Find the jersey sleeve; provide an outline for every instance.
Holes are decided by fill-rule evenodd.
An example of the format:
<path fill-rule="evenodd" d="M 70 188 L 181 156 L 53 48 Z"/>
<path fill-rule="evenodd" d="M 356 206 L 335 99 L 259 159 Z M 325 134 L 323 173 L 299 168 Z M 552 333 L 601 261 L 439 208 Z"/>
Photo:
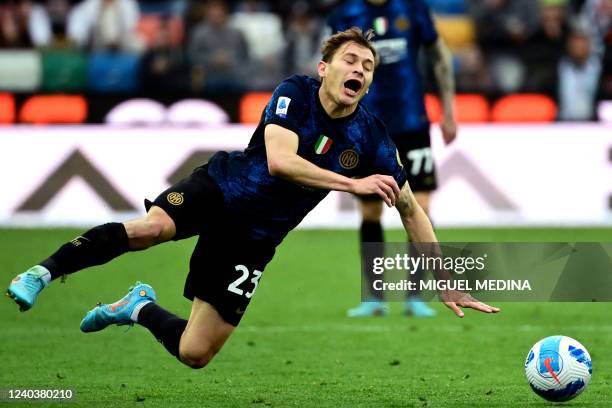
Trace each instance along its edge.
<path fill-rule="evenodd" d="M 282 82 L 274 91 L 272 97 L 264 111 L 264 125 L 275 124 L 292 131 L 299 135 L 302 124 L 307 113 L 307 93 L 304 86 L 299 80 L 299 78 L 294 76 Z"/>
<path fill-rule="evenodd" d="M 401 189 L 407 180 L 407 177 L 398 152 L 397 148 L 391 139 L 386 129 L 382 123 L 378 122 L 374 130 L 377 134 L 374 139 L 378 141 L 374 151 L 373 164 L 372 162 L 373 174 L 380 174 L 393 176 L 398 185 Z"/>
<path fill-rule="evenodd" d="M 419 30 L 423 43 L 427 45 L 434 43 L 438 39 L 438 34 L 436 30 L 431 11 L 429 7 L 424 0 L 415 0 L 415 22 Z"/>

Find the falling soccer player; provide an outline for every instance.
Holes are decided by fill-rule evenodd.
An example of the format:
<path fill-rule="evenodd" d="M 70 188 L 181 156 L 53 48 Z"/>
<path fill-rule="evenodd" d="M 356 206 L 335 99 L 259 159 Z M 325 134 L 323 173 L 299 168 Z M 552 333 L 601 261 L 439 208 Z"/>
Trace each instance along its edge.
<path fill-rule="evenodd" d="M 324 44 L 318 70 L 321 81 L 309 77 L 292 76 L 277 87 L 247 148 L 242 152 L 220 152 L 186 178 L 163 192 L 152 202 L 146 202 L 147 213 L 143 218 L 125 223 L 111 223 L 98 226 L 62 246 L 48 258 L 15 278 L 6 291 L 25 311 L 33 306 L 38 295 L 55 279 L 91 266 L 105 263 L 127 252 L 142 250 L 167 241 L 200 236 L 191 258 L 183 295 L 193 302 L 189 320 L 182 319 L 161 307 L 151 286 L 139 282 L 121 299 L 113 303 L 99 305 L 87 313 L 80 325 L 83 332 L 99 331 L 112 324 L 124 325 L 136 323 L 149 329 L 171 354 L 190 367 L 203 368 L 218 352 L 239 323 L 254 293 L 267 263 L 272 259 L 277 245 L 332 189 L 360 195 L 376 194 L 389 206 L 396 207 L 408 232 L 418 242 L 437 242 L 428 218 L 416 202 L 408 184 L 394 145 L 381 122 L 359 103 L 371 83 L 377 61 L 377 54 L 370 41 L 370 34 L 353 27 L 328 38 Z M 450 297 L 442 292 L 442 301 L 459 316 L 463 317 L 462 306 L 488 313 L 500 311 L 466 295 Z"/>

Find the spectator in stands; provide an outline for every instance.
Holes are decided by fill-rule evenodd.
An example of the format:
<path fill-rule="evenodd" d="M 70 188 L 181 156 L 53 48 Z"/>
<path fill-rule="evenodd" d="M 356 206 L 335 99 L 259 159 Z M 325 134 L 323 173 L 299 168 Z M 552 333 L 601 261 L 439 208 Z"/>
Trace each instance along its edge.
<path fill-rule="evenodd" d="M 0 6 L 0 47 L 5 48 L 20 48 L 41 47 L 49 44 L 51 37 L 51 27 L 48 15 L 44 7 L 29 0 L 3 2 Z"/>
<path fill-rule="evenodd" d="M 491 75 L 486 66 L 484 57 L 478 46 L 475 44 L 462 49 L 454 54 L 454 58 L 456 85 L 458 92 L 470 93 L 475 92 L 486 94 L 494 93 L 495 88 L 494 83 Z"/>
<path fill-rule="evenodd" d="M 225 90 L 233 90 L 238 91 L 243 89 L 246 76 L 245 68 L 249 66 L 249 52 L 246 41 L 242 33 L 238 30 L 229 26 L 229 13 L 227 3 L 221 0 L 209 0 L 205 5 L 204 20 L 193 28 L 189 38 L 188 51 L 192 74 L 192 89 L 197 90 L 204 89 L 211 92 L 217 92 Z"/>
<path fill-rule="evenodd" d="M 609 35 L 612 28 L 612 0 L 586 0 L 583 10 L 583 17 L 587 22 L 589 33 L 591 37 L 592 48 L 594 53 L 602 56 L 605 48 L 605 38 Z"/>
<path fill-rule="evenodd" d="M 600 98 L 605 99 L 612 99 L 612 0 L 586 0 L 583 10 L 582 17 L 586 22 L 585 26 L 589 28 L 593 50 L 594 54 L 599 55 L 602 60 L 602 70 L 600 90 Z"/>
<path fill-rule="evenodd" d="M 170 23 L 167 18 L 162 18 L 160 27 L 156 30 L 151 44 L 149 49 L 144 56 L 142 62 L 142 81 L 143 89 L 150 91 L 155 91 L 159 90 L 159 85 L 164 83 L 164 90 L 184 90 L 188 89 L 183 53 L 182 49 L 172 44 Z"/>
<path fill-rule="evenodd" d="M 313 16 L 307 1 L 298 1 L 293 4 L 289 17 L 287 33 L 286 37 L 287 43 L 286 54 L 285 52 L 286 62 L 285 75 L 300 74 L 317 77 L 316 67 L 317 63 L 320 58 L 320 46 L 322 42 L 322 37 L 323 29 L 320 21 Z"/>
<path fill-rule="evenodd" d="M 266 89 L 273 89 L 283 76 L 283 62 L 282 55 L 285 45 L 280 16 L 269 11 L 265 2 L 257 0 L 244 0 L 239 5 L 236 12 L 232 15 L 230 25 L 243 33 L 249 47 L 251 62 L 248 85 L 251 90 Z"/>
<path fill-rule="evenodd" d="M 563 55 L 569 32 L 569 10 L 567 0 L 540 0 L 540 18 L 539 25 L 521 52 L 521 56 L 526 68 L 527 75 L 524 90 L 534 92 L 542 92 L 554 95 L 556 91 L 557 78 L 556 74 L 560 59 Z"/>
<path fill-rule="evenodd" d="M 559 72 L 559 94 L 560 120 L 575 121 L 591 120 L 594 116 L 594 103 L 597 92 L 597 86 L 601 67 L 599 58 L 591 51 L 591 42 L 588 34 L 581 30 L 574 30 L 569 36 L 566 55 L 562 58 L 558 68 Z"/>
<path fill-rule="evenodd" d="M 61 48 L 71 47 L 73 45 L 67 35 L 68 14 L 71 6 L 68 0 L 48 0 L 46 3 L 47 12 L 48 12 L 51 25 L 51 41 L 49 45 L 50 47 Z"/>
<path fill-rule="evenodd" d="M 96 50 L 119 50 L 129 52 L 142 52 L 143 44 L 136 32 L 136 27 L 139 17 L 139 9 L 136 0 L 84 0 L 71 10 L 68 20 L 68 34 L 71 40 L 80 47 Z"/>
<path fill-rule="evenodd" d="M 502 92 L 515 92 L 522 86 L 525 75 L 524 68 L 518 55 L 518 50 L 527 40 L 537 27 L 539 11 L 537 1 L 531 0 L 469 0 L 469 12 L 476 25 L 478 43 L 487 56 L 494 80 Z"/>
<path fill-rule="evenodd" d="M 206 9 L 206 2 L 202 0 L 188 0 L 187 7 L 184 16 L 183 21 L 186 32 L 188 33 L 192 31 L 194 27 L 201 23 L 205 19 Z"/>
<path fill-rule="evenodd" d="M 570 8 L 572 14 L 576 15 L 580 13 L 583 7 L 586 2 L 586 0 L 569 0 Z"/>

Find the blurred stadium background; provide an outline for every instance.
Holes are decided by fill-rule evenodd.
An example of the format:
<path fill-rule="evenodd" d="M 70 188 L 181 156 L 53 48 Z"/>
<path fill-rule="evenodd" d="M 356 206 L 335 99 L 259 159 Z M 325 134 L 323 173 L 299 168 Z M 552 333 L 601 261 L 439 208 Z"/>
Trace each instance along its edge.
<path fill-rule="evenodd" d="M 244 147 L 275 85 L 292 73 L 314 74 L 326 17 L 338 1 L 222 1 L 50 0 L 46 1 L 12 0 L 0 4 L 0 118 L 4 159 L 0 165 L 7 194 L 0 204 L 0 225 L 90 225 L 112 218 L 126 219 L 141 211 L 142 197 L 152 197 L 218 150 Z M 437 226 L 556 225 L 612 225 L 612 126 L 612 0 L 429 0 L 439 32 L 452 50 L 457 85 L 456 116 L 461 127 L 458 142 L 445 149 L 435 127 L 432 138 L 441 186 L 433 200 L 432 216 Z M 303 223 L 307 226 L 343 227 L 356 225 L 357 215 L 351 198 L 333 194 Z M 438 121 L 442 111 L 426 61 L 421 64 L 427 91 L 427 109 L 432 122 Z M 386 223 L 400 226 L 395 216 L 387 215 Z"/>
<path fill-rule="evenodd" d="M 138 278 L 156 286 L 163 304 L 185 317 L 190 304 L 180 297 L 192 241 L 172 243 L 78 275 L 44 293 L 35 309 L 21 316 L 8 301 L 0 305 L 3 368 L 0 372 L 1 386 L 74 388 L 83 406 L 124 406 L 138 401 L 153 406 L 450 406 L 539 406 L 539 399 L 529 391 L 521 371 L 524 356 L 535 341 L 552 334 L 570 335 L 586 345 L 594 359 L 595 378 L 578 406 L 603 406 L 611 399 L 612 363 L 605 361 L 612 335 L 607 304 L 511 304 L 495 319 L 471 314 L 464 322 L 446 314 L 429 321 L 410 321 L 399 315 L 399 304 L 388 319 L 353 321 L 343 316 L 359 298 L 358 215 L 352 198 L 333 192 L 304 222 L 279 249 L 239 330 L 204 376 L 176 364 L 140 327 L 121 337 L 121 328 L 86 337 L 77 331 L 80 317 L 97 302 L 113 299 Z M 78 233 L 79 228 L 108 221 L 128 219 L 143 213 L 142 198 L 151 198 L 220 149 L 244 148 L 275 85 L 293 72 L 313 75 L 326 17 L 337 1 L 264 1 L 8 0 L 0 3 L 0 169 L 3 191 L 0 201 L 0 270 L 4 283 Z M 612 0 L 429 0 L 439 31 L 452 50 L 457 86 L 456 110 L 460 132 L 455 144 L 445 147 L 435 125 L 432 137 L 440 187 L 433 197 L 432 216 L 442 241 L 612 241 Z M 441 110 L 430 69 L 423 61 L 428 113 L 435 123 Z M 391 227 L 401 226 L 393 210 L 386 212 L 384 222 Z M 394 229 L 386 237 L 401 242 L 404 234 Z"/>

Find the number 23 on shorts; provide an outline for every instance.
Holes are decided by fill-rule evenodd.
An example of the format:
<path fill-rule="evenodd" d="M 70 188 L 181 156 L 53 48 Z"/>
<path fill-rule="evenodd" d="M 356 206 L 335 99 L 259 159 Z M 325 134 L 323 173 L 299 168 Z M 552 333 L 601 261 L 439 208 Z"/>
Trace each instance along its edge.
<path fill-rule="evenodd" d="M 262 273 L 261 271 L 255 270 L 251 274 L 246 266 L 242 265 L 236 265 L 234 269 L 238 272 L 241 272 L 241 276 L 237 279 L 229 284 L 227 290 L 240 296 L 244 295 L 246 298 L 250 299 L 256 291 L 260 277 L 261 277 Z M 253 288 L 251 292 L 246 292 L 242 289 L 238 287 L 251 276 L 250 282 L 253 283 Z"/>

